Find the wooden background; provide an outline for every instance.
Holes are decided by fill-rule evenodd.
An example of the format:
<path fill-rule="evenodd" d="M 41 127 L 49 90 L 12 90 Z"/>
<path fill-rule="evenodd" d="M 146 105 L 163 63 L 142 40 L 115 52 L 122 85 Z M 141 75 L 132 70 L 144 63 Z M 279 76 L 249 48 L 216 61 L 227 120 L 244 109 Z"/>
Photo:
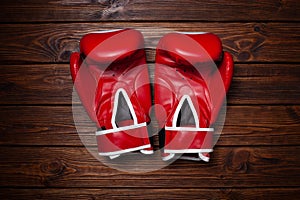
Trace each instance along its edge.
<path fill-rule="evenodd" d="M 35 0 L 2 0 L 0 16 L 0 107 L 0 199 L 58 199 L 62 198 L 79 199 L 260 199 L 300 199 L 300 25 L 300 6 L 298 0 L 226 1 L 154 0 Z M 227 117 L 223 132 L 209 163 L 198 163 L 180 160 L 165 168 L 154 172 L 139 174 L 131 174 L 108 168 L 91 156 L 80 141 L 74 125 L 72 113 L 72 84 L 68 65 L 70 53 L 77 50 L 80 38 L 87 32 L 128 26 L 135 27 L 162 27 L 182 31 L 208 31 L 217 34 L 221 39 L 225 49 L 234 55 L 235 66 L 233 82 L 228 97 L 228 106 Z M 147 49 L 148 62 L 154 62 L 154 49 Z"/>

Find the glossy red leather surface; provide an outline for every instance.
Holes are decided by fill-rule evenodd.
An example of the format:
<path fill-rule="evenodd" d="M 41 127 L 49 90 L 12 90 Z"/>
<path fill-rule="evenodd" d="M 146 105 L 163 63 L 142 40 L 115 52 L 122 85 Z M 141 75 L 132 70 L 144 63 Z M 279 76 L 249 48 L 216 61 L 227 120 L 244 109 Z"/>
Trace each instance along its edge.
<path fill-rule="evenodd" d="M 80 99 L 91 119 L 96 123 L 99 128 L 106 130 L 115 129 L 112 122 L 115 99 L 116 92 L 121 88 L 125 91 L 129 98 L 136 116 L 138 123 L 149 123 L 150 119 L 148 113 L 151 103 L 149 79 L 145 53 L 143 48 L 144 42 L 141 33 L 135 30 L 127 29 L 113 32 L 103 33 L 91 33 L 84 36 L 80 43 L 81 53 L 74 52 L 71 56 L 70 64 L 71 72 L 75 87 Z M 149 140 L 146 126 L 141 128 L 115 132 L 97 136 L 98 146 L 99 152 L 111 152 L 123 150 L 149 144 Z M 119 122 L 118 125 L 133 125 L 133 121 L 129 121 L 123 122 Z"/>
<path fill-rule="evenodd" d="M 186 95 L 191 99 L 198 117 L 200 128 L 209 128 L 215 122 L 231 82 L 233 71 L 233 61 L 231 55 L 226 52 L 223 53 L 221 41 L 216 35 L 210 33 L 202 34 L 190 34 L 172 33 L 164 36 L 160 41 L 157 47 L 156 54 L 155 83 L 155 104 L 161 105 L 156 107 L 156 116 L 161 128 L 171 127 L 174 119 L 174 113 L 181 99 Z M 166 149 L 170 150 L 199 149 L 212 149 L 212 136 L 213 132 L 197 131 L 166 130 L 161 134 L 165 134 L 164 144 Z M 188 126 L 194 126 L 192 123 Z"/>

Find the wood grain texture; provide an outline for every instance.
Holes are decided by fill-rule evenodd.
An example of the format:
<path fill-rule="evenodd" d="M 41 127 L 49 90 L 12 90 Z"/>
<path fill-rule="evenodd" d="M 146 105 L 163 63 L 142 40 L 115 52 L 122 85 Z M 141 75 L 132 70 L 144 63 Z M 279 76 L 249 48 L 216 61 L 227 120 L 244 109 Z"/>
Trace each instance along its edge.
<path fill-rule="evenodd" d="M 0 40 L 0 59 L 2 63 L 7 63 L 11 64 L 18 63 L 48 63 L 69 62 L 70 53 L 78 50 L 79 42 L 80 38 L 85 34 L 92 31 L 106 30 L 115 28 L 130 27 L 138 29 L 143 32 L 146 42 L 148 61 L 154 61 L 154 50 L 158 41 L 165 33 L 177 31 L 199 31 L 212 32 L 218 35 L 222 40 L 224 49 L 233 55 L 235 62 L 300 62 L 299 54 L 300 50 L 299 38 L 300 28 L 298 23 L 198 23 L 193 23 L 88 23 L 38 24 L 5 24 L 1 25 Z"/>
<path fill-rule="evenodd" d="M 2 0 L 0 18 L 0 153 L 0 199 L 172 199 L 300 199 L 300 75 L 300 25 L 300 8 L 298 0 L 269 0 L 251 1 L 237 0 L 233 1 L 221 0 L 216 1 L 206 0 L 77 0 Z M 116 170 L 106 166 L 94 158 L 82 144 L 74 124 L 72 109 L 72 83 L 68 66 L 70 54 L 79 49 L 80 38 L 90 31 L 109 30 L 116 28 L 134 28 L 142 31 L 145 37 L 147 60 L 149 62 L 151 81 L 153 76 L 156 43 L 165 33 L 177 31 L 200 31 L 213 32 L 221 38 L 224 49 L 233 55 L 235 63 L 234 77 L 228 98 L 227 116 L 223 132 L 213 152 L 209 163 L 179 160 L 160 170 L 146 173 L 134 174 Z M 74 110 L 77 125 L 87 139 L 89 150 L 95 151 L 94 124 L 87 118 L 76 99 Z M 158 161 L 133 160 L 128 154 L 118 158 L 126 160 L 127 168 L 135 169 L 132 163 L 137 162 L 141 168 L 148 168 L 162 163 L 157 150 Z M 118 168 L 117 162 L 112 160 L 112 166 Z M 153 127 L 157 128 L 157 124 L 153 123 Z"/>
<path fill-rule="evenodd" d="M 36 64 L 34 65 L 0 65 L 1 74 L 0 75 L 0 104 L 68 104 L 80 102 L 78 98 L 72 98 L 73 87 L 68 64 Z M 300 104 L 300 64 L 235 64 L 234 75 L 231 87 L 228 96 L 227 102 L 234 105 L 245 104 L 266 104 L 270 105 L 275 104 Z M 154 80 L 154 64 L 149 64 L 150 77 L 152 84 Z"/>
<path fill-rule="evenodd" d="M 253 146 L 258 145 L 279 146 L 274 148 L 280 148 L 281 145 L 300 145 L 300 106 L 229 106 L 227 112 L 227 116 L 222 134 L 216 146 Z M 39 146 L 43 145 L 52 146 L 83 146 L 75 128 L 72 112 L 72 108 L 68 106 L 36 106 L 32 107 L 14 106 L 5 107 L 1 106 L 0 115 L 1 116 L 0 125 L 1 138 L 0 145 L 30 145 Z M 86 117 L 84 111 L 79 107 L 74 107 L 74 113 L 78 114 L 76 124 L 80 133 L 88 136 L 86 144 L 91 145 L 96 145 L 94 136 L 95 128 L 94 124 Z"/>
<path fill-rule="evenodd" d="M 0 186 L 13 187 L 21 187 L 25 185 L 28 187 L 85 187 L 104 188 L 119 187 L 128 188 L 132 187 L 163 188 L 195 188 L 208 187 L 212 188 L 251 187 L 273 187 L 300 186 L 299 178 L 300 146 L 292 146 L 279 148 L 269 147 L 221 147 L 215 148 L 209 163 L 178 160 L 165 168 L 152 172 L 136 174 L 114 170 L 102 164 L 91 155 L 85 148 L 65 147 L 26 147 L 22 148 L 14 147 L 0 147 L 0 178 Z M 148 168 L 161 162 L 157 160 L 149 162 L 139 162 L 139 169 Z M 125 170 L 130 168 L 135 160 L 129 160 L 125 155 L 121 158 L 127 160 Z M 110 161 L 113 167 L 117 167 L 117 161 Z"/>
<path fill-rule="evenodd" d="M 21 200 L 36 199 L 52 199 L 56 200 L 67 199 L 77 199 L 81 200 L 85 199 L 102 200 L 110 199 L 119 200 L 126 200 L 130 199 L 134 200 L 153 199 L 176 199 L 180 200 L 201 199 L 263 199 L 281 200 L 283 199 L 296 200 L 300 199 L 299 188 L 259 188 L 229 189 L 225 188 L 215 189 L 199 189 L 195 188 L 191 189 L 150 189 L 144 189 L 138 188 L 128 189 L 124 188 L 102 189 L 80 189 L 82 188 L 75 189 L 8 189 L 0 189 L 0 197 L 7 199 L 16 199 Z"/>
<path fill-rule="evenodd" d="M 128 21 L 140 20 L 147 21 L 151 20 L 156 21 L 166 20 L 207 21 L 234 21 L 238 20 L 243 21 L 295 21 L 300 20 L 299 11 L 299 2 L 295 0 L 276 1 L 272 0 L 250 1 L 237 0 L 229 2 L 225 0 L 213 1 L 205 0 L 201 1 L 189 0 L 166 0 L 162 1 L 156 0 L 101 0 L 97 1 L 93 0 L 79 0 L 75 1 L 69 0 L 32 0 L 28 1 L 10 0 L 2 0 L 0 4 L 2 11 L 0 15 L 1 22 L 34 22 L 61 21 L 65 22 L 72 21 Z"/>

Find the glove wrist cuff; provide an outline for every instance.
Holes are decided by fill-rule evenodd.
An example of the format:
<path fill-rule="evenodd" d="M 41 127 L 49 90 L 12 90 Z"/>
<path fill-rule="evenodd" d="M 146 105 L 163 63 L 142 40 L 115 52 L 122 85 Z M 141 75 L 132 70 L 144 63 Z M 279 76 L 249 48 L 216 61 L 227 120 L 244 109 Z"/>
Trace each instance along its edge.
<path fill-rule="evenodd" d="M 101 130 L 96 132 L 97 141 L 98 145 L 99 155 L 104 156 L 108 156 L 112 159 L 122 154 L 135 151 L 139 151 L 144 154 L 149 154 L 153 153 L 150 142 L 148 136 L 147 126 L 146 122 L 142 123 L 136 124 L 105 130 Z"/>

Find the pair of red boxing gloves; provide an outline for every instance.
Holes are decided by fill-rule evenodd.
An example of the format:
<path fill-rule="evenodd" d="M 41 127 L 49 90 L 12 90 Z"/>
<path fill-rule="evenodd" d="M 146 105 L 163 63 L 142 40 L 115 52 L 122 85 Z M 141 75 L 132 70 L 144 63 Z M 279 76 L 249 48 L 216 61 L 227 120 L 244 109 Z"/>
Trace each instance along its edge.
<path fill-rule="evenodd" d="M 209 33 L 181 33 L 170 33 L 161 38 L 156 48 L 154 87 L 154 107 L 156 119 L 161 129 L 159 133 L 162 159 L 166 161 L 175 158 L 184 153 L 191 156 L 184 156 L 188 159 L 208 161 L 213 147 L 213 125 L 217 118 L 230 84 L 233 72 L 233 62 L 232 57 L 228 52 L 223 52 L 221 41 L 216 35 Z M 153 154 L 153 145 L 150 141 L 147 125 L 151 122 L 149 115 L 152 106 L 151 89 L 144 45 L 143 35 L 139 31 L 131 29 L 118 30 L 88 33 L 80 40 L 80 53 L 76 52 L 71 55 L 70 62 L 71 74 L 79 97 L 89 116 L 97 125 L 98 129 L 96 135 L 99 155 L 114 158 L 126 153 L 139 151 L 144 154 Z"/>

